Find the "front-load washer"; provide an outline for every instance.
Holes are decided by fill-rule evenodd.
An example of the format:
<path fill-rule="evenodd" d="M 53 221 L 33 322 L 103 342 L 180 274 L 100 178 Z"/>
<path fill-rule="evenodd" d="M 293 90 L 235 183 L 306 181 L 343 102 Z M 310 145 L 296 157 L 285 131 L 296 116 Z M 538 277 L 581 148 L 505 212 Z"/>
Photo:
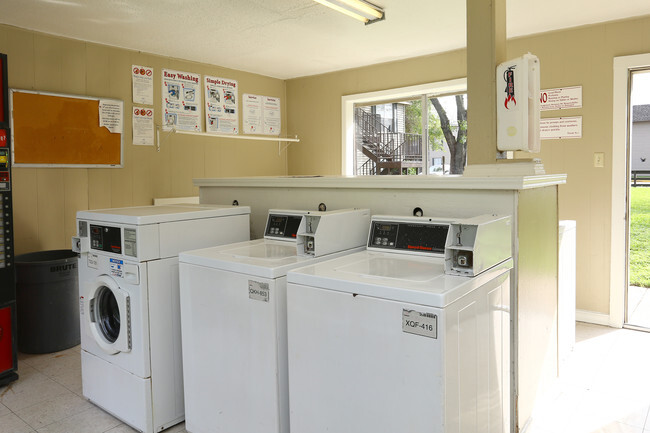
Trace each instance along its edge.
<path fill-rule="evenodd" d="M 510 248 L 511 230 L 509 218 L 481 217 L 460 221 L 415 217 L 409 218 L 373 216 L 366 251 L 289 271 L 287 293 L 290 426 L 292 432 L 455 433 L 507 433 L 509 424 L 509 273 L 512 263 Z"/>
<path fill-rule="evenodd" d="M 184 416 L 178 270 L 178 253 L 185 250 L 246 240 L 250 238 L 249 207 L 198 205 L 167 205 L 81 211 L 77 212 L 78 236 L 73 238 L 73 249 L 79 252 L 79 280 L 82 378 L 83 396 L 134 428 L 146 433 L 158 432 L 183 420 Z"/>
<path fill-rule="evenodd" d="M 287 433 L 289 429 L 288 412 L 286 342 L 286 274 L 291 268 L 361 250 L 364 246 L 370 219 L 369 209 L 321 212 L 269 210 L 264 239 L 181 253 L 180 266 L 181 313 L 186 416 L 186 431 L 193 433 L 224 432 L 251 433 Z"/>

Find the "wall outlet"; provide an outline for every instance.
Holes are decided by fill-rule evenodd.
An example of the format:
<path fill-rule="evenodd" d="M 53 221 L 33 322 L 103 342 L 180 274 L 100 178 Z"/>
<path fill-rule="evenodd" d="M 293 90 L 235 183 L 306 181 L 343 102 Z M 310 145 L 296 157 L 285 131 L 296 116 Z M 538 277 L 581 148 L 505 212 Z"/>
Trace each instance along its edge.
<path fill-rule="evenodd" d="M 604 153 L 602 152 L 595 152 L 594 155 L 594 167 L 599 168 L 603 168 L 604 166 Z"/>

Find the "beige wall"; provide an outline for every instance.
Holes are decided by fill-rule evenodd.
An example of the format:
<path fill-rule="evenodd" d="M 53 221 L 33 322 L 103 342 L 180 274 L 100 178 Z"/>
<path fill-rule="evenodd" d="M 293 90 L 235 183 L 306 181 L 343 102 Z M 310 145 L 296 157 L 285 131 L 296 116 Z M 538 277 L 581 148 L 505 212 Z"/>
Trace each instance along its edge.
<path fill-rule="evenodd" d="M 612 149 L 612 73 L 613 57 L 650 52 L 650 16 L 636 19 L 596 25 L 508 41 L 507 57 L 513 58 L 529 51 L 541 58 L 541 89 L 577 85 L 583 86 L 583 108 L 579 109 L 543 113 L 543 117 L 583 115 L 583 139 L 542 141 L 541 157 L 548 173 L 568 173 L 568 183 L 559 189 L 559 219 L 577 219 L 578 254 L 577 265 L 577 308 L 607 314 L 609 310 L 609 284 L 611 165 L 612 151 L 625 152 L 624 147 Z M 299 135 L 302 142 L 289 150 L 289 174 L 340 174 L 341 167 L 341 96 L 458 78 L 466 75 L 465 50 L 446 53 L 316 76 L 295 79 L 287 81 L 288 130 Z M 593 152 L 605 152 L 605 168 L 593 168 Z"/>
<path fill-rule="evenodd" d="M 125 116 L 125 166 L 121 169 L 14 169 L 14 191 L 17 253 L 68 247 L 74 230 L 74 214 L 80 209 L 149 204 L 153 197 L 196 195 L 198 190 L 191 183 L 191 178 L 230 176 L 301 174 L 339 174 L 341 169 L 341 96 L 465 77 L 467 60 L 463 50 L 316 76 L 283 81 L 244 72 L 49 36 L 0 25 L 0 51 L 9 55 L 9 86 L 15 88 L 117 98 L 125 101 L 125 113 L 131 109 L 130 66 L 136 63 L 156 68 L 154 101 L 160 101 L 160 68 L 170 68 L 237 79 L 241 85 L 239 91 L 283 97 L 283 133 L 297 134 L 302 142 L 289 146 L 287 159 L 274 143 L 181 136 L 172 136 L 163 144 L 160 154 L 150 147 L 132 146 L 130 134 L 130 118 Z M 576 219 L 578 229 L 578 308 L 607 314 L 609 309 L 609 265 L 612 134 L 612 58 L 618 56 L 650 52 L 650 16 L 517 39 L 508 42 L 508 58 L 530 51 L 540 58 L 542 70 L 542 88 L 583 85 L 583 108 L 561 112 L 564 116 L 583 115 L 583 139 L 543 141 L 541 156 L 548 173 L 568 173 L 568 184 L 559 188 L 560 219 Z M 605 168 L 593 168 L 593 152 L 605 152 Z M 543 117 L 559 116 L 560 112 L 546 112 Z"/>
<path fill-rule="evenodd" d="M 0 25 L 0 52 L 7 53 L 9 86 L 13 88 L 122 99 L 125 104 L 123 169 L 13 168 L 14 188 L 15 245 L 17 254 L 40 250 L 70 248 L 70 238 L 75 232 L 75 216 L 77 210 L 152 204 L 153 197 L 168 197 L 198 195 L 198 189 L 192 185 L 192 178 L 229 176 L 282 175 L 287 173 L 286 152 L 278 153 L 278 143 L 270 142 L 172 135 L 163 144 L 159 153 L 151 146 L 133 146 L 131 135 L 131 64 L 154 66 L 154 108 L 156 112 L 156 124 L 160 124 L 161 68 L 167 68 L 234 79 L 239 81 L 240 97 L 243 92 L 280 97 L 285 108 L 285 81 L 250 73 L 51 36 Z M 286 126 L 286 115 L 283 111 L 282 124 Z"/>

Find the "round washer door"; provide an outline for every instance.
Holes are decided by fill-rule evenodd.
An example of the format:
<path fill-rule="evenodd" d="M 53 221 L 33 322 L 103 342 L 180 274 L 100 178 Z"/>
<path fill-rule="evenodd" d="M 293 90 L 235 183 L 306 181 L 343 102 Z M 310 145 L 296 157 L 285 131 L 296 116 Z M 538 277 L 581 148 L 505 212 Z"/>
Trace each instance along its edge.
<path fill-rule="evenodd" d="M 113 279 L 106 275 L 102 275 L 96 279 L 94 286 L 85 305 L 87 309 L 86 315 L 89 319 L 89 327 L 95 340 L 102 350 L 109 354 L 115 354 L 121 352 L 129 352 L 131 348 L 131 338 L 130 297 Z"/>

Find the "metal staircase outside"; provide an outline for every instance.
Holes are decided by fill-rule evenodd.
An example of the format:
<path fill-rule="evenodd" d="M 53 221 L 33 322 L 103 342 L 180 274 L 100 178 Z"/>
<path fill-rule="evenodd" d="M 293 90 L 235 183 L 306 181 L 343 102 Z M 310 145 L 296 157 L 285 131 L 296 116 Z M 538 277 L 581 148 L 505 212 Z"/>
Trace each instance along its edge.
<path fill-rule="evenodd" d="M 410 134 L 399 132 L 393 132 L 382 123 L 380 115 L 369 113 L 360 108 L 355 108 L 355 140 L 357 147 L 367 159 L 357 170 L 357 175 L 387 175 L 395 172 L 402 174 L 405 168 L 413 168 L 422 169 L 422 136 L 418 134 Z"/>

